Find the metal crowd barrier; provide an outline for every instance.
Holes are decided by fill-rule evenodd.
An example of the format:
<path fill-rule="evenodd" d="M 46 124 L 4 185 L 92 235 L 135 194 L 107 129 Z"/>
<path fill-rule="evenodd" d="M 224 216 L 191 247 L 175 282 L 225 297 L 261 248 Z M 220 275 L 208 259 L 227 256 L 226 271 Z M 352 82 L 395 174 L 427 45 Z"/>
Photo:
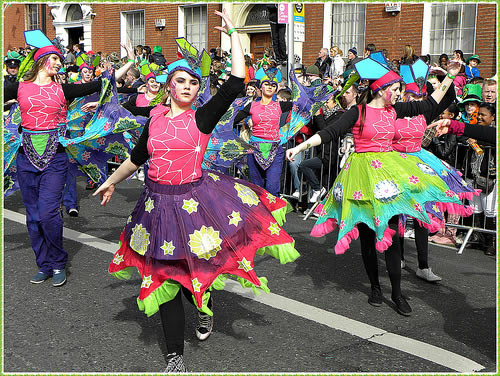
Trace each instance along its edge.
<path fill-rule="evenodd" d="M 462 254 L 474 231 L 481 233 L 490 234 L 496 237 L 497 198 L 496 173 L 496 147 L 482 146 L 483 154 L 482 158 L 487 160 L 486 176 L 481 177 L 485 186 L 479 186 L 477 177 L 472 174 L 471 158 L 475 152 L 468 143 L 460 142 L 456 145 L 453 155 L 453 159 L 447 161 L 450 165 L 460 171 L 464 180 L 471 184 L 474 188 L 486 190 L 490 195 L 483 193 L 472 201 L 464 200 L 466 204 L 473 206 L 473 202 L 477 203 L 487 195 L 489 203 L 488 207 L 490 219 L 494 215 L 493 228 L 487 228 L 486 216 L 481 216 L 475 211 L 471 217 L 461 217 L 458 223 L 445 222 L 447 226 L 467 231 L 457 253 Z M 330 150 L 330 163 L 326 169 L 323 165 L 317 175 L 321 186 L 326 188 L 329 192 L 338 173 L 344 157 L 341 153 L 332 153 L 335 147 L 339 152 L 344 142 L 339 138 L 337 144 L 333 143 L 310 149 L 310 158 L 317 156 L 323 157 L 326 150 Z M 295 190 L 289 166 L 289 162 L 285 160 L 282 173 L 282 194 L 285 198 L 296 200 L 292 195 Z M 300 194 L 298 203 L 306 203 L 311 194 L 312 190 L 309 184 L 305 183 L 303 176 L 299 176 L 301 182 L 299 190 Z M 310 208 L 306 213 L 304 220 L 309 218 L 320 201 L 313 204 L 309 204 Z M 285 149 L 295 147 L 295 142 L 291 140 Z"/>

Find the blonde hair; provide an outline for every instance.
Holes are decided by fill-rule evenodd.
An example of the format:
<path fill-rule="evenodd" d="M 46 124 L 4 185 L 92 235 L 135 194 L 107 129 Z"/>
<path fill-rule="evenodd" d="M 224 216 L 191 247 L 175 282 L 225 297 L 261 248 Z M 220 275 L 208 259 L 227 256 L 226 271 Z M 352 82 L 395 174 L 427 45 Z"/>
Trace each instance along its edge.
<path fill-rule="evenodd" d="M 343 53 L 341 49 L 337 46 L 333 46 L 332 48 L 331 46 L 330 52 L 333 51 L 335 51 L 335 55 L 343 56 Z"/>
<path fill-rule="evenodd" d="M 406 59 L 410 59 L 412 58 L 414 54 L 414 50 L 412 46 L 411 48 L 411 45 L 405 45 L 404 50 L 404 56 Z"/>

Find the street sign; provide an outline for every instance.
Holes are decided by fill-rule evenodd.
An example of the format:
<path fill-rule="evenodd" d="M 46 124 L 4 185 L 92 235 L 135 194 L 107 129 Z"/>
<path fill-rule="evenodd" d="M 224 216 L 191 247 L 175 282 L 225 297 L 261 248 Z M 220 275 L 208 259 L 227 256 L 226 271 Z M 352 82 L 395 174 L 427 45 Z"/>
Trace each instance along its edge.
<path fill-rule="evenodd" d="M 288 3 L 279 3 L 278 8 L 278 23 L 281 24 L 288 24 Z"/>
<path fill-rule="evenodd" d="M 297 42 L 305 42 L 305 18 L 304 5 L 301 3 L 296 3 L 293 8 L 294 12 L 294 41 Z"/>

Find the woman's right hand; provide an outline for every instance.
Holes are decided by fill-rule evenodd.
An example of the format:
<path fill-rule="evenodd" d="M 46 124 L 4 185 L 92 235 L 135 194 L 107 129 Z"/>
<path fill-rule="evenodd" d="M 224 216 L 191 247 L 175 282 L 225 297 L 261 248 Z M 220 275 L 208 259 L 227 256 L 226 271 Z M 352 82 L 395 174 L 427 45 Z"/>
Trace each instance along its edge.
<path fill-rule="evenodd" d="M 101 185 L 93 194 L 93 196 L 97 196 L 98 194 L 100 195 L 101 203 L 102 206 L 106 206 L 106 205 L 110 200 L 114 192 L 115 188 L 115 184 L 114 184 L 107 181 Z"/>
<path fill-rule="evenodd" d="M 289 149 L 286 152 L 286 156 L 287 160 L 291 161 L 292 162 L 295 160 L 294 157 L 301 152 L 298 150 L 299 146 L 296 146 L 296 147 Z"/>
<path fill-rule="evenodd" d="M 451 123 L 450 119 L 441 119 L 437 121 L 428 125 L 427 129 L 435 127 L 436 129 L 436 133 L 435 137 L 439 137 L 440 136 L 448 133 L 449 127 Z"/>

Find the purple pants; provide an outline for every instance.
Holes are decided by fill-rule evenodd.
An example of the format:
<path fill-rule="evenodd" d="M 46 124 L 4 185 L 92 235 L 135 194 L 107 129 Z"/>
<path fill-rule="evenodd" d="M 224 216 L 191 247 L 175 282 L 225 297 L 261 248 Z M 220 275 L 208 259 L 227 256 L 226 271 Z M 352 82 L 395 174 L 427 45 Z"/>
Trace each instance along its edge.
<path fill-rule="evenodd" d="M 284 152 L 283 148 L 280 146 L 274 159 L 270 166 L 264 170 L 257 162 L 253 154 L 250 154 L 247 159 L 250 177 L 250 182 L 263 188 L 275 196 L 279 196 L 280 192 L 280 183 L 282 168 L 283 168 Z"/>
<path fill-rule="evenodd" d="M 66 153 L 57 153 L 45 170 L 40 171 L 33 166 L 24 154 L 18 153 L 17 158 L 17 174 L 23 201 L 26 208 L 26 222 L 30 239 L 36 258 L 36 262 L 40 270 L 49 275 L 53 275 L 53 269 L 64 269 L 69 256 L 63 247 L 63 221 L 59 211 L 68 169 L 68 157 Z"/>

